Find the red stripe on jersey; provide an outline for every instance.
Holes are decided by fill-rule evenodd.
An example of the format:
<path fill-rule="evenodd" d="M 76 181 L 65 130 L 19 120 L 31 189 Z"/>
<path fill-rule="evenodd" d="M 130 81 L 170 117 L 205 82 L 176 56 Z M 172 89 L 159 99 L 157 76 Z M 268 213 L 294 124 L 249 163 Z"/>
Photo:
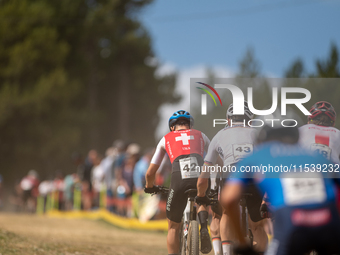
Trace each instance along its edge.
<path fill-rule="evenodd" d="M 329 146 L 329 136 L 325 136 L 317 135 L 316 133 L 315 138 L 315 143 L 317 144 L 321 144 Z"/>

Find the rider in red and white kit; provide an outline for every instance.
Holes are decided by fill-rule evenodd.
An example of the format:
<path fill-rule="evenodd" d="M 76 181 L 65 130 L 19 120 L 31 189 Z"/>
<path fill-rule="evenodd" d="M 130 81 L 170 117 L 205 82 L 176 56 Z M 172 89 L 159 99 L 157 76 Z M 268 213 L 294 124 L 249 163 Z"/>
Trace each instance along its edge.
<path fill-rule="evenodd" d="M 205 134 L 192 128 L 194 120 L 190 113 L 181 110 L 174 113 L 169 120 L 169 124 L 170 132 L 161 139 L 157 146 L 156 150 L 146 174 L 146 184 L 145 192 L 149 193 L 153 193 L 155 176 L 165 154 L 167 153 L 172 164 L 171 182 L 167 201 L 166 212 L 168 220 L 168 228 L 167 245 L 169 254 L 179 254 L 180 249 L 179 244 L 179 236 L 182 218 L 187 203 L 188 197 L 183 193 L 190 189 L 196 189 L 197 180 L 200 175 L 200 171 L 198 171 L 196 166 L 203 167 L 203 159 L 204 153 L 209 148 L 210 141 Z M 207 211 L 201 210 L 198 215 L 201 225 L 201 252 L 205 253 L 209 253 L 212 248 L 209 233 L 207 227 L 208 215 Z"/>
<path fill-rule="evenodd" d="M 340 155 L 340 131 L 334 127 L 336 119 L 336 113 L 332 105 L 325 101 L 320 101 L 313 105 L 310 111 L 311 115 L 308 116 L 308 124 L 305 125 L 299 128 L 300 138 L 299 142 L 301 146 L 312 151 L 316 151 L 335 163 L 340 163 L 339 157 Z"/>

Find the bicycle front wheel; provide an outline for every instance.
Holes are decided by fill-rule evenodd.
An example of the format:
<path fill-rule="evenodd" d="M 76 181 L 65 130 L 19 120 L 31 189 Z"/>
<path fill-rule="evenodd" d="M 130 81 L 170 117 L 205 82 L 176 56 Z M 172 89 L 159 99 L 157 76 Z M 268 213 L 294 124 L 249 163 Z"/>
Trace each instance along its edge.
<path fill-rule="evenodd" d="M 188 232 L 187 240 L 187 244 L 186 255 L 199 255 L 199 225 L 197 221 L 195 220 L 191 221 L 190 222 Z"/>

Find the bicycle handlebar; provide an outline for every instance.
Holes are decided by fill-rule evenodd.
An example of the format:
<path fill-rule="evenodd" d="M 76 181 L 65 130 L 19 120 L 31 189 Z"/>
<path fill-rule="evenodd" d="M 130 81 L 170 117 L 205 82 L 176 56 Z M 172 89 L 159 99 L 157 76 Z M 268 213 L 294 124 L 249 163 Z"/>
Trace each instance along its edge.
<path fill-rule="evenodd" d="M 152 195 L 159 194 L 167 194 L 169 193 L 169 189 L 168 188 L 163 186 L 158 186 L 156 185 L 151 188 L 144 188 L 144 192 Z"/>
<path fill-rule="evenodd" d="M 144 188 L 144 192 L 152 195 L 159 194 L 168 194 L 169 192 L 169 188 L 162 186 L 161 186 L 156 185 L 151 188 Z M 202 198 L 205 201 L 196 201 L 198 197 L 195 198 L 195 202 L 199 204 L 211 205 L 215 205 L 219 203 L 218 199 L 211 198 L 211 197 L 206 196 Z"/>
<path fill-rule="evenodd" d="M 211 205 L 215 205 L 219 203 L 218 199 L 214 199 L 207 196 L 203 197 L 200 197 L 196 196 L 195 198 L 195 202 L 200 205 L 207 205 L 205 206 Z"/>

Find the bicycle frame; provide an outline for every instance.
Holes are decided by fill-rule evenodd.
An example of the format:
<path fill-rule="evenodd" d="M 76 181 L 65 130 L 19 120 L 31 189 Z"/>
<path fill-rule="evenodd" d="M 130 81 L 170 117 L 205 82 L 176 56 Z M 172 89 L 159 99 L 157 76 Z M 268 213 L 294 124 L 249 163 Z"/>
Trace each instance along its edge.
<path fill-rule="evenodd" d="M 189 197 L 188 200 L 186 207 L 183 214 L 183 220 L 184 236 L 186 237 L 188 229 L 187 229 L 189 225 L 190 221 L 195 220 L 196 220 L 196 205 L 195 207 L 194 199 Z"/>
<path fill-rule="evenodd" d="M 251 229 L 249 228 L 248 215 L 248 210 L 246 206 L 246 203 L 245 196 L 243 196 L 240 201 L 241 219 L 241 225 L 243 234 L 247 239 L 247 237 L 249 238 L 251 247 L 253 246 L 253 235 Z"/>

